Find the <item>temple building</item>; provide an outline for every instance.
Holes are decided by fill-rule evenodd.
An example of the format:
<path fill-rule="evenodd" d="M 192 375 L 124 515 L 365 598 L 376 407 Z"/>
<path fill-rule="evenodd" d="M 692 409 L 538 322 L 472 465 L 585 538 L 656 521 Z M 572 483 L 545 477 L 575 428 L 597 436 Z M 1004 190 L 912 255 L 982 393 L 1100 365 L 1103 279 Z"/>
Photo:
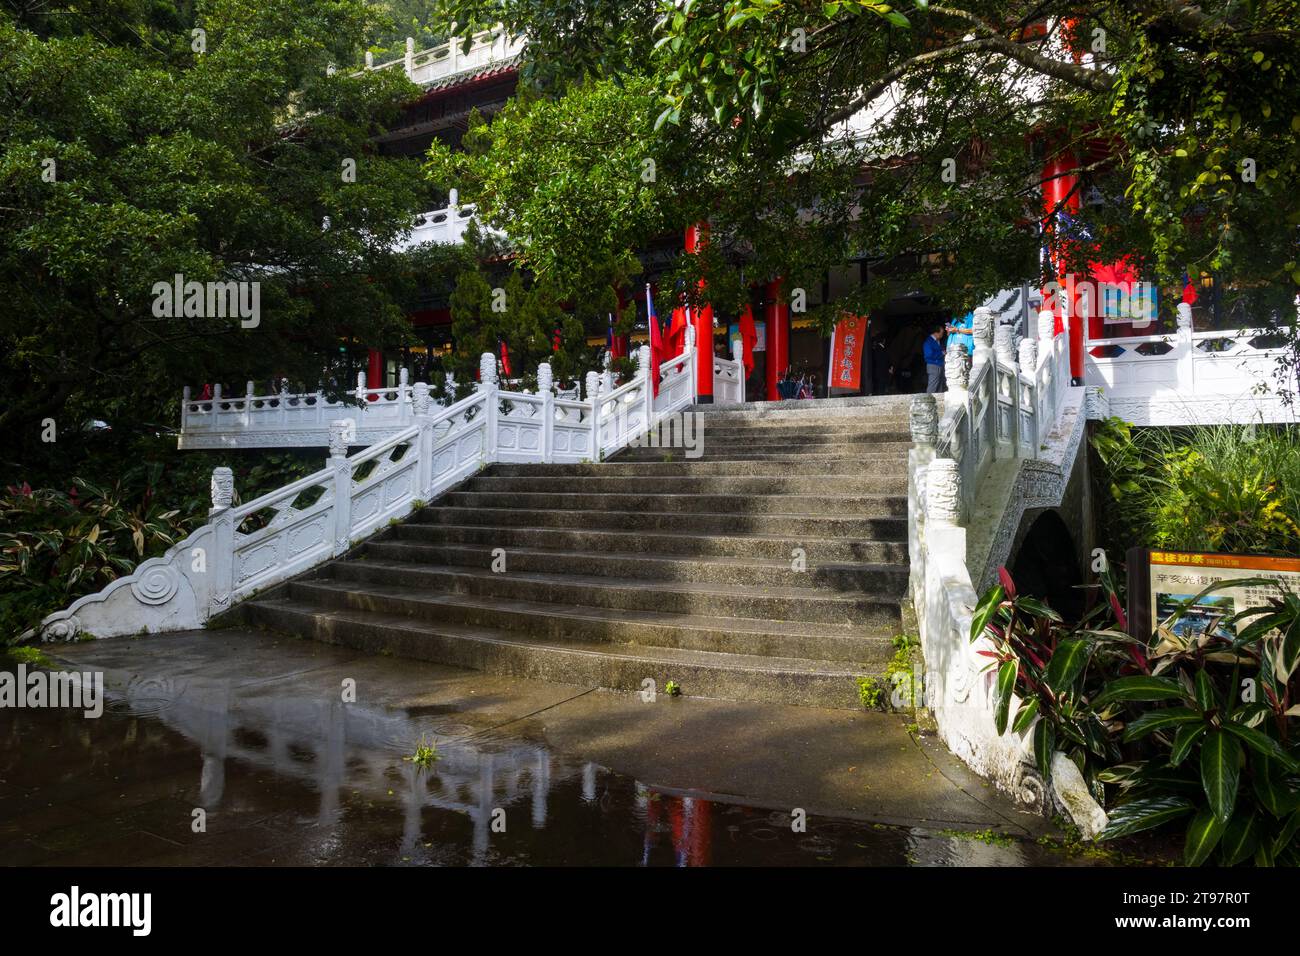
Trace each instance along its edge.
<path fill-rule="evenodd" d="M 902 286 L 897 277 L 930 260 L 934 269 L 945 268 L 941 250 L 907 261 L 865 256 L 828 271 L 819 285 L 803 290 L 808 309 L 834 301 L 855 286 L 882 282 L 892 285 L 890 300 L 870 315 L 869 328 L 844 350 L 838 333 L 827 339 L 806 314 L 792 314 L 779 280 L 752 287 L 754 328 L 753 369 L 742 389 L 747 400 L 921 392 L 927 387 L 922 344 L 934 325 L 959 319 L 950 304 Z M 474 113 L 490 118 L 516 94 L 525 43 L 496 30 L 476 34 L 467 52 L 458 38 L 419 52 L 409 38 L 404 57 L 376 65 L 367 55 L 366 69 L 401 69 L 423 92 L 404 108 L 401 119 L 377 141 L 381 152 L 421 159 L 435 139 L 457 148 Z M 1023 285 L 1002 290 L 980 304 L 1018 335 L 1032 335 L 1036 315 L 1045 305 L 1058 313 L 1058 329 L 1069 332 L 1071 377 L 1084 380 L 1086 357 L 1116 358 L 1126 351 L 1113 340 L 1158 331 L 1126 323 L 1108 324 L 1112 306 L 1102 294 L 1090 298 L 1074 289 L 1055 297 L 1026 278 Z M 1060 249 L 1088 218 L 1088 208 L 1104 202 L 1097 189 L 1079 175 L 1079 169 L 1105 155 L 1104 144 L 1085 145 L 1086 157 L 1052 152 L 1050 129 L 1032 131 L 1029 147 L 1043 155 L 1044 275 L 1062 272 Z M 454 351 L 448 290 L 425 287 L 408 311 L 419 344 L 353 354 L 349 378 L 361 362 L 369 389 L 397 386 L 403 369 L 425 378 L 434 356 Z M 456 190 L 430 190 L 429 206 L 403 245 L 462 242 L 475 207 L 461 204 Z M 1241 297 L 1227 302 L 1210 274 L 1188 276 L 1183 296 L 1198 332 L 1249 325 Z M 687 224 L 681 235 L 654 237 L 640 253 L 646 279 L 652 282 L 683 249 L 690 252 L 701 239 L 697 226 Z M 708 308 L 693 318 L 698 342 L 712 340 L 714 354 L 729 357 L 740 334 L 737 316 L 716 316 Z M 1139 276 L 1125 260 L 1093 264 L 1093 280 L 1124 289 L 1137 288 Z M 611 344 L 616 355 L 626 355 L 646 340 L 644 303 L 630 294 L 623 307 L 638 310 L 634 332 Z M 701 348 L 699 381 L 703 403 L 712 400 L 707 350 Z M 849 128 L 869 128 L 874 115 L 869 107 L 849 121 Z M 607 344 L 604 335 L 590 337 L 592 347 Z M 1060 55 L 1087 59 L 1063 49 Z M 1152 315 L 1158 304 L 1149 292 Z"/>

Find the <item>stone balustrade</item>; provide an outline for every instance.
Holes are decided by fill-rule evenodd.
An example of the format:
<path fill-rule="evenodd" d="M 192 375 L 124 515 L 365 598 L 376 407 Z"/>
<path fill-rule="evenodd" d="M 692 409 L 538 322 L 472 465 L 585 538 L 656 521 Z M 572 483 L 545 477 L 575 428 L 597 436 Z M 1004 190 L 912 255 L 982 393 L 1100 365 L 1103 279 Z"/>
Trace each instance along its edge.
<path fill-rule="evenodd" d="M 1258 328 L 1233 331 L 1193 331 L 1190 305 L 1179 304 L 1177 329 L 1174 333 L 1089 339 L 1085 345 L 1085 384 L 1093 390 L 1089 417 L 1116 415 L 1138 426 L 1164 426 L 1296 422 L 1296 409 L 1283 401 L 1278 385 L 1279 362 L 1290 350 L 1285 333 Z"/>
<path fill-rule="evenodd" d="M 988 555 L 981 561 L 973 552 L 973 531 L 1004 535 L 1000 546 L 1006 549 L 1026 508 L 1060 505 L 1082 436 L 1084 389 L 1070 386 L 1066 335 L 1055 335 L 1051 312 L 1040 317 L 1037 340 L 1016 340 L 1008 326 L 995 331 L 987 310 L 977 308 L 973 323 L 974 349 L 969 361 L 960 345 L 947 353 L 945 364 L 950 390 L 940 397 L 919 394 L 912 401 L 908 491 L 910 586 L 925 662 L 925 702 L 935 716 L 941 738 L 969 766 L 1038 811 L 1052 812 L 1057 806 L 1050 782 L 1039 777 L 1026 750 L 1027 735 L 997 734 L 994 721 L 992 677 L 978 652 L 989 647 L 986 639 L 971 640 L 972 616 Z"/>
<path fill-rule="evenodd" d="M 549 364 L 538 366 L 538 393 L 510 392 L 498 383 L 495 355 L 482 355 L 480 378 L 472 394 L 444 408 L 433 404 L 425 382 L 406 388 L 399 396 L 410 424 L 350 457 L 359 430 L 354 418 L 336 418 L 327 423 L 329 456 L 322 470 L 244 504 L 236 504 L 233 476 L 227 467 L 213 471 L 210 521 L 157 558 L 146 560 L 133 572 L 43 620 L 39 630 L 43 640 L 66 640 L 198 628 L 247 597 L 340 555 L 393 520 L 399 520 L 493 462 L 595 462 L 627 446 L 666 418 L 694 404 L 696 397 L 694 336 L 689 329 L 684 352 L 653 368 L 647 346 L 637 350 L 637 374 L 621 386 L 600 390 L 600 373 L 589 372 L 586 400 L 557 397 Z"/>

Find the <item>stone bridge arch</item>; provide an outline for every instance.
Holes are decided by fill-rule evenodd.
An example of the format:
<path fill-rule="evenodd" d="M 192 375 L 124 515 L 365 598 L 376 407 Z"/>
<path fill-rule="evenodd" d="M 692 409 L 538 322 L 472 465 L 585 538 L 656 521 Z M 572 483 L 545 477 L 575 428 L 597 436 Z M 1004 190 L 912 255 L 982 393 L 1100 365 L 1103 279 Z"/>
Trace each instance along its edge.
<path fill-rule="evenodd" d="M 1086 595 L 1075 587 L 1090 580 L 1091 553 L 1095 543 L 1089 457 L 1082 422 L 1077 422 L 1054 439 L 1060 442 L 1058 459 L 1021 461 L 998 466 L 1007 469 L 1001 476 L 992 471 L 991 501 L 978 509 L 972 527 L 972 582 L 978 594 L 998 583 L 998 568 L 1005 565 L 1022 591 L 1044 597 L 1067 618 L 1086 603 Z"/>
<path fill-rule="evenodd" d="M 1085 582 L 1086 563 L 1081 565 L 1080 549 L 1076 543 L 1082 529 L 1076 525 L 1073 531 L 1058 508 L 1048 508 L 1024 516 L 1006 566 L 1020 593 L 1037 597 L 1045 601 L 1068 620 L 1077 620 L 1086 609 L 1085 593 L 1080 588 Z"/>

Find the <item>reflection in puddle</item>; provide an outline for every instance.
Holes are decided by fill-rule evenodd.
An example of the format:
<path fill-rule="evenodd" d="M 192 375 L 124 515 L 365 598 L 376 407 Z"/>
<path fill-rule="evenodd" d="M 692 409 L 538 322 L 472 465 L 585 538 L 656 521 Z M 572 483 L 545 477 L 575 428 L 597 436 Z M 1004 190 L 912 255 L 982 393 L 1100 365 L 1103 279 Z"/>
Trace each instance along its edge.
<path fill-rule="evenodd" d="M 111 671 L 105 675 L 108 706 L 98 721 L 62 710 L 0 710 L 0 862 L 8 864 L 155 864 L 666 865 L 1018 865 L 1060 861 L 1032 844 L 995 846 L 927 831 L 808 816 L 806 832 L 793 832 L 790 813 L 672 793 L 555 751 L 508 730 L 480 731 L 461 721 L 455 707 L 437 705 L 398 710 L 286 695 L 285 684 L 236 685 L 223 679 L 127 679 Z M 425 768 L 408 760 L 421 740 L 431 742 L 439 758 Z M 197 808 L 205 813 L 206 831 L 196 833 L 192 825 Z"/>

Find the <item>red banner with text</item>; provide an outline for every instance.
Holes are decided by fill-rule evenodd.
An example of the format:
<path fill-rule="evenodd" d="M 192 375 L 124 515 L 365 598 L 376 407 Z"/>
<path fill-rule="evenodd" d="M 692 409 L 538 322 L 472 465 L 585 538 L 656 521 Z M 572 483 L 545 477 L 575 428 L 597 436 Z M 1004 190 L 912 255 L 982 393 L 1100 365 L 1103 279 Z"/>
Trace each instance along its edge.
<path fill-rule="evenodd" d="M 860 386 L 860 375 L 862 351 L 866 335 L 868 321 L 867 317 L 845 315 L 837 325 L 833 336 L 830 383 L 831 388 L 857 390 Z"/>

